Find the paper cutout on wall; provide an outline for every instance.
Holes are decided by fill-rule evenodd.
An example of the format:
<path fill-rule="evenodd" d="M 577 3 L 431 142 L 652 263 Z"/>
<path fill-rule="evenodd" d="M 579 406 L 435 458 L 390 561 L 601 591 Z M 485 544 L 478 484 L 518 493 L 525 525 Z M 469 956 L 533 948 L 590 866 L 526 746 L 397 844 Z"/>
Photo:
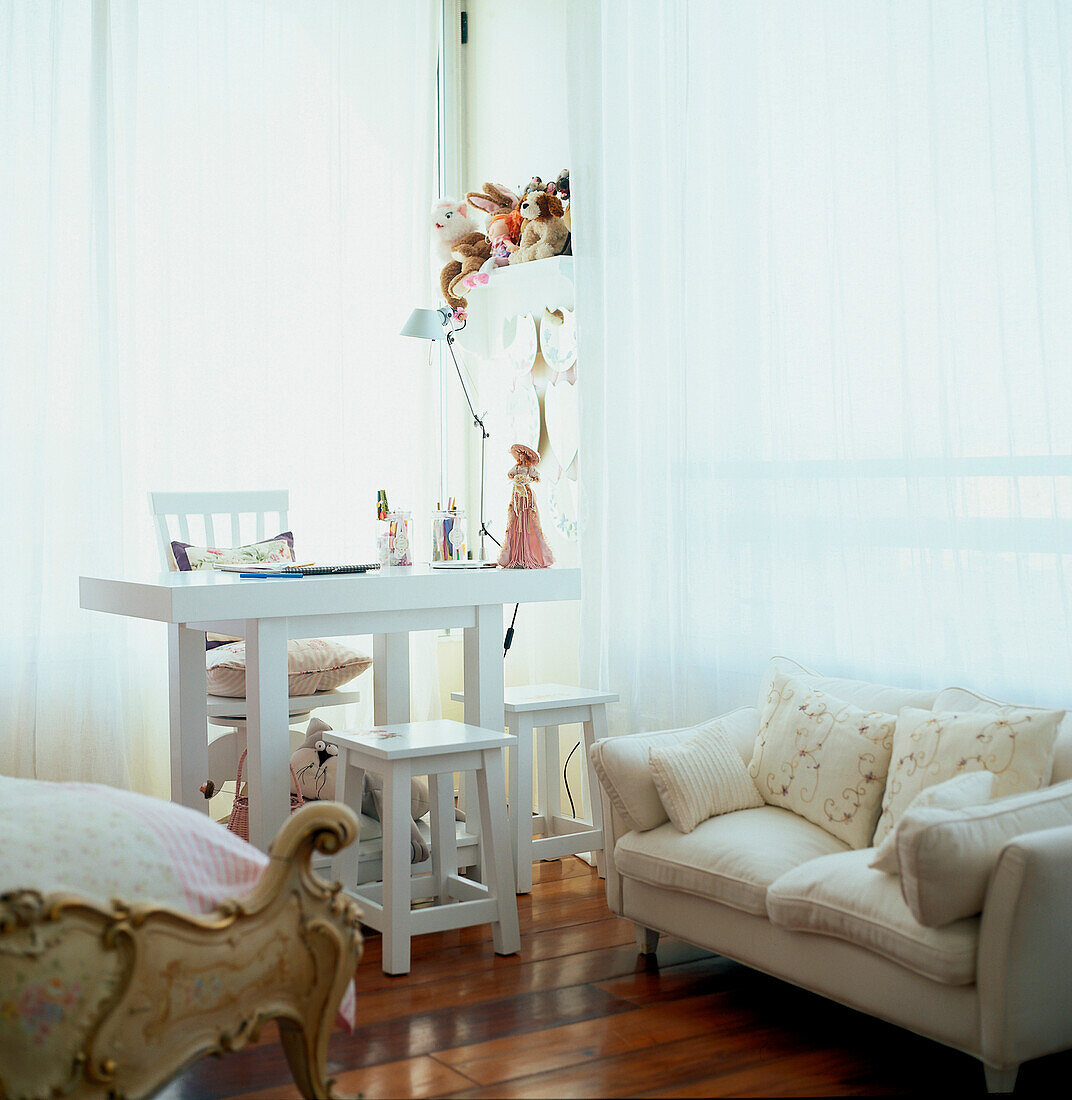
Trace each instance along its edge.
<path fill-rule="evenodd" d="M 577 359 L 576 321 L 574 311 L 564 309 L 552 314 L 545 311 L 540 328 L 540 344 L 544 358 L 553 371 L 564 371 L 569 369 Z"/>
<path fill-rule="evenodd" d="M 578 536 L 577 482 L 569 477 L 563 471 L 556 480 L 548 482 L 547 492 L 548 510 L 552 526 L 570 541 L 575 541 Z"/>
<path fill-rule="evenodd" d="M 530 376 L 519 375 L 508 400 L 507 417 L 507 434 L 511 443 L 522 443 L 538 451 L 540 436 L 540 407 L 537 393 Z"/>
<path fill-rule="evenodd" d="M 569 468 L 577 455 L 579 444 L 579 415 L 577 386 L 567 383 L 562 375 L 558 375 L 553 383 L 548 385 L 544 397 L 544 414 L 549 442 L 560 465 L 565 469 Z"/>
<path fill-rule="evenodd" d="M 516 332 L 512 341 L 506 349 L 505 357 L 514 371 L 521 374 L 531 371 L 535 361 L 537 352 L 537 336 L 535 323 L 531 315 L 523 315 L 517 318 Z"/>

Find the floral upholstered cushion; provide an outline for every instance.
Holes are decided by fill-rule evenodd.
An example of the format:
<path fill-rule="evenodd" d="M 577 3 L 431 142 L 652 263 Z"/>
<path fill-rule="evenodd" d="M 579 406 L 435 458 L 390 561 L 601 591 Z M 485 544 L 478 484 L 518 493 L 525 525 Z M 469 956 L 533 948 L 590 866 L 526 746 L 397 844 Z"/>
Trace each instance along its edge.
<path fill-rule="evenodd" d="M 869 846 L 879 812 L 892 748 L 896 715 L 865 710 L 830 695 L 805 680 L 775 672 L 769 679 L 749 772 L 765 802 L 791 810 L 856 849 Z"/>
<path fill-rule="evenodd" d="M 986 770 L 995 775 L 993 798 L 1035 790 L 1048 783 L 1051 774 L 1056 734 L 1064 712 L 1005 707 L 991 713 L 938 712 L 905 707 L 898 714 L 889 774 L 873 843 L 879 846 L 919 792 L 964 772 Z"/>
<path fill-rule="evenodd" d="M 294 540 L 292 532 L 288 531 L 264 541 L 239 547 L 223 548 L 197 546 L 176 541 L 170 543 L 178 571 L 193 571 L 212 568 L 216 565 L 229 564 L 249 564 L 290 561 L 294 560 Z"/>

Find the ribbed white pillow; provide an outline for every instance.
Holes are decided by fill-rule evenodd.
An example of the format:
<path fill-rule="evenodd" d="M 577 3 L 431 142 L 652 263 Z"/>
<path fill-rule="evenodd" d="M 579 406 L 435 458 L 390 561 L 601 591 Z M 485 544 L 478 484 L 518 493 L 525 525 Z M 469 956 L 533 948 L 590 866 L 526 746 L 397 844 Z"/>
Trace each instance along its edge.
<path fill-rule="evenodd" d="M 898 875 L 900 870 L 898 855 L 898 838 L 919 810 L 935 808 L 945 810 L 957 810 L 987 802 L 992 796 L 995 779 L 993 774 L 985 770 L 965 773 L 925 789 L 915 796 L 903 815 L 877 848 L 868 866 L 889 874 Z"/>
<path fill-rule="evenodd" d="M 763 800 L 750 776 L 738 749 L 718 721 L 704 726 L 678 742 L 649 748 L 649 764 L 654 783 L 670 821 L 679 832 L 690 833 L 699 823 L 711 817 L 741 809 L 763 806 Z"/>

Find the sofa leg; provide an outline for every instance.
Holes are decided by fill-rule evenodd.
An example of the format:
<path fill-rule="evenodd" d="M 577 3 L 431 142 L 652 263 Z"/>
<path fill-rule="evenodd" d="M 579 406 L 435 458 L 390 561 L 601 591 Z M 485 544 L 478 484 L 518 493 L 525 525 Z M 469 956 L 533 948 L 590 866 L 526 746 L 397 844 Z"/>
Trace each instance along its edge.
<path fill-rule="evenodd" d="M 992 1094 L 1006 1094 L 1013 1093 L 1019 1067 L 1018 1065 L 1006 1068 L 996 1068 L 984 1063 L 985 1078 L 987 1091 Z"/>
<path fill-rule="evenodd" d="M 638 950 L 641 955 L 653 955 L 656 953 L 660 936 L 660 933 L 637 923 L 635 926 L 636 934 L 636 941 Z"/>

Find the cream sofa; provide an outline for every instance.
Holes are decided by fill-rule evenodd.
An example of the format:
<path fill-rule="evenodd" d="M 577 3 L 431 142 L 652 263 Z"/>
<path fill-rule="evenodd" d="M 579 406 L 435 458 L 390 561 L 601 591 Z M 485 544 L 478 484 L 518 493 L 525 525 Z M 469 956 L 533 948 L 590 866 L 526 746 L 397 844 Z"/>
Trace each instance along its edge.
<path fill-rule="evenodd" d="M 667 819 L 648 768 L 648 747 L 680 730 L 603 739 L 592 747 L 592 761 L 600 781 L 605 835 L 607 900 L 611 911 L 635 923 L 640 951 L 654 953 L 660 932 L 675 936 L 971 1054 L 983 1062 L 989 1092 L 1012 1092 L 1020 1063 L 1072 1045 L 1072 825 L 1017 836 L 1002 850 L 989 884 L 982 914 L 935 929 L 918 924 L 902 897 L 898 877 L 867 867 L 875 849 L 855 850 L 787 809 L 766 805 L 713 817 L 683 835 Z M 965 711 L 991 709 L 995 702 L 960 689 L 930 692 L 824 677 L 789 663 L 827 693 L 866 709 L 896 713 L 903 706 Z M 759 723 L 758 708 L 747 705 L 722 718 L 747 764 Z M 1059 729 L 1051 784 L 1072 777 L 1072 720 L 1066 717 Z"/>

